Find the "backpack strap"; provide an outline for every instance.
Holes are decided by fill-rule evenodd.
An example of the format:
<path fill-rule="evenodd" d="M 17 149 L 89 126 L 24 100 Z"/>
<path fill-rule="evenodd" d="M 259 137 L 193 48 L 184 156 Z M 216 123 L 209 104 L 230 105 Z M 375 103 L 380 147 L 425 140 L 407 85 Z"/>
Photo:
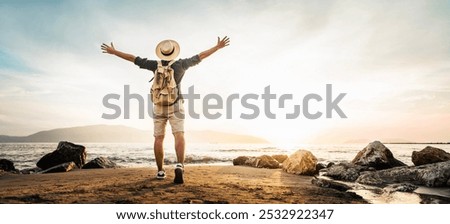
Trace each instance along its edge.
<path fill-rule="evenodd" d="M 157 68 L 161 66 L 162 66 L 162 61 L 158 60 L 157 63 Z M 168 67 L 172 65 L 172 64 L 176 62 L 177 61 L 173 60 L 169 62 L 167 66 Z M 151 82 L 154 80 L 154 77 L 153 77 L 148 81 Z"/>
<path fill-rule="evenodd" d="M 171 106 L 175 104 L 179 101 L 180 97 L 180 93 L 181 95 L 179 85 L 180 84 L 176 83 L 178 93 L 177 96 L 176 100 L 171 104 L 167 105 L 170 106 Z M 168 67 L 169 67 L 177 61 L 173 60 L 169 62 L 167 66 Z"/>

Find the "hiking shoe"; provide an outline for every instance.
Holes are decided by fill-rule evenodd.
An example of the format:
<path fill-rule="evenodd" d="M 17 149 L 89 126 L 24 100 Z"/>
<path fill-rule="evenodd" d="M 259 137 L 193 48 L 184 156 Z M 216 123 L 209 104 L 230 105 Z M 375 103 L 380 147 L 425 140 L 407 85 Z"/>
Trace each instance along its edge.
<path fill-rule="evenodd" d="M 164 170 L 160 171 L 158 171 L 156 177 L 156 179 L 162 180 L 166 178 L 166 174 Z"/>
<path fill-rule="evenodd" d="M 183 176 L 184 172 L 184 168 L 182 164 L 180 164 L 180 163 L 176 165 L 175 170 L 175 174 L 174 183 L 177 184 L 182 184 L 184 183 Z"/>

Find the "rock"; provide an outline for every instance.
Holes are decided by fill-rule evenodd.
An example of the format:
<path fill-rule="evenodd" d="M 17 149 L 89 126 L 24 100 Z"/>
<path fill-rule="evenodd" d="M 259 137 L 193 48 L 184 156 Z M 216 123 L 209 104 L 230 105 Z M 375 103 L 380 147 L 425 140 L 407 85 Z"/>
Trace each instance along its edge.
<path fill-rule="evenodd" d="M 244 162 L 244 166 L 257 167 L 259 160 L 258 161 L 257 157 L 248 157 L 248 159 Z"/>
<path fill-rule="evenodd" d="M 394 158 L 392 152 L 379 141 L 374 141 L 367 146 L 361 151 L 359 152 L 353 160 L 352 163 L 358 165 L 373 167 L 378 170 L 386 169 L 401 166 L 407 166 L 404 163 Z"/>
<path fill-rule="evenodd" d="M 421 198 L 420 204 L 450 204 L 450 198 L 438 195 L 423 194 L 419 194 L 420 200 Z"/>
<path fill-rule="evenodd" d="M 37 166 L 45 170 L 57 165 L 64 163 L 70 162 L 74 162 L 79 169 L 85 164 L 86 160 L 86 152 L 85 147 L 81 145 L 77 145 L 69 142 L 61 141 L 58 145 L 56 150 L 51 153 L 45 155 L 37 162 Z"/>
<path fill-rule="evenodd" d="M 432 187 L 439 187 L 448 186 L 448 182 L 450 177 L 450 160 L 445 162 L 435 163 L 418 166 L 404 167 L 397 167 L 389 169 L 384 170 L 380 170 L 372 172 L 364 172 L 360 175 L 356 181 L 359 183 L 364 184 L 380 186 L 384 186 L 388 184 L 401 183 L 409 183 L 417 185 Z"/>
<path fill-rule="evenodd" d="M 334 164 L 329 167 L 325 169 L 323 175 L 326 176 L 330 177 L 337 180 L 351 181 L 355 181 L 360 175 L 361 172 L 366 171 L 374 170 L 374 168 L 357 165 L 350 163 L 340 163 L 338 164 Z"/>
<path fill-rule="evenodd" d="M 276 169 L 280 168 L 280 164 L 277 160 L 270 156 L 266 155 L 262 155 L 262 156 L 257 157 L 258 162 L 256 163 L 256 167 L 261 168 Z"/>
<path fill-rule="evenodd" d="M 42 169 L 37 167 L 33 168 L 31 168 L 20 170 L 20 173 L 23 174 L 29 174 L 38 173 L 42 171 Z"/>
<path fill-rule="evenodd" d="M 403 183 L 399 184 L 397 184 L 389 185 L 382 190 L 388 193 L 397 192 L 412 192 L 418 188 L 418 186 L 408 183 Z"/>
<path fill-rule="evenodd" d="M 64 172 L 68 172 L 77 167 L 77 165 L 73 162 L 68 162 L 66 163 L 60 164 L 52 167 L 48 169 L 44 170 L 38 173 L 51 173 Z"/>
<path fill-rule="evenodd" d="M 272 159 L 273 158 L 279 162 L 279 163 L 283 163 L 288 157 L 287 155 L 272 155 Z"/>
<path fill-rule="evenodd" d="M 9 160 L 5 159 L 0 159 L 0 170 L 9 171 L 15 171 L 15 167 L 13 162 Z"/>
<path fill-rule="evenodd" d="M 421 165 L 434 163 L 448 161 L 450 160 L 450 154 L 445 151 L 441 149 L 429 146 L 426 147 L 420 151 L 413 151 L 412 154 L 412 162 L 417 166 Z"/>
<path fill-rule="evenodd" d="M 298 150 L 287 158 L 282 164 L 282 168 L 285 172 L 300 175 L 312 175 L 316 174 L 316 169 L 317 159 L 310 151 L 304 150 Z"/>
<path fill-rule="evenodd" d="M 327 165 L 325 165 L 321 163 L 317 163 L 316 166 L 316 173 L 317 175 L 320 171 L 321 170 L 327 167 L 325 166 Z"/>
<path fill-rule="evenodd" d="M 280 163 L 276 160 L 270 156 L 266 155 L 256 157 L 240 156 L 234 159 L 233 160 L 233 165 L 249 166 L 252 167 L 261 168 L 276 169 L 280 168 Z"/>
<path fill-rule="evenodd" d="M 335 189 L 340 191 L 344 191 L 344 192 L 351 189 L 351 187 L 346 185 L 342 183 L 339 183 L 335 181 L 331 180 L 327 180 L 322 178 L 318 178 L 314 177 L 311 181 L 311 183 L 317 186 L 325 188 L 330 188 Z"/>
<path fill-rule="evenodd" d="M 246 162 L 249 158 L 248 156 L 240 156 L 234 159 L 233 160 L 233 165 L 237 166 L 238 165 L 244 166 Z"/>
<path fill-rule="evenodd" d="M 113 162 L 107 158 L 103 157 L 98 157 L 85 164 L 82 168 L 83 169 L 90 169 L 107 168 L 117 168 L 118 166 Z"/>

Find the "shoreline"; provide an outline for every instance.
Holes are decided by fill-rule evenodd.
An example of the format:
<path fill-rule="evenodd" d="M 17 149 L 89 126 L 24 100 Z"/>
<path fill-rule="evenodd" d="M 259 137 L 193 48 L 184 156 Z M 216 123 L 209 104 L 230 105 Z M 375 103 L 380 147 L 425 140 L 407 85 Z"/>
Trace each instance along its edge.
<path fill-rule="evenodd" d="M 13 204 L 29 203 L 36 204 L 67 204 L 71 203 L 84 204 L 111 204 L 116 203 L 135 204 L 181 204 L 190 203 L 255 204 L 366 204 L 365 200 L 353 193 L 339 191 L 334 189 L 318 187 L 310 183 L 313 177 L 295 175 L 286 173 L 280 169 L 262 169 L 239 166 L 217 166 L 205 165 L 199 166 L 193 165 L 185 167 L 185 185 L 173 185 L 173 168 L 167 168 L 167 178 L 161 181 L 154 178 L 156 168 L 128 168 L 106 169 L 76 170 L 66 173 L 36 174 L 25 175 L 5 173 L 0 173 L 0 203 Z"/>
<path fill-rule="evenodd" d="M 233 159 L 242 156 L 276 155 L 281 154 L 289 155 L 303 147 L 297 147 L 269 145 L 253 145 L 201 144 L 190 144 L 189 148 L 186 152 L 186 163 L 195 165 L 202 164 L 218 164 L 222 165 L 231 164 Z M 98 157 L 107 157 L 118 165 L 126 167 L 149 167 L 154 166 L 155 162 L 153 156 L 153 148 L 147 144 L 126 144 L 128 145 L 116 144 L 86 143 L 77 143 L 85 146 L 87 150 L 87 160 L 91 160 Z M 57 143 L 10 143 L 0 144 L 0 148 L 3 153 L 2 159 L 7 159 L 13 162 L 17 169 L 22 170 L 36 167 L 36 162 L 44 155 L 55 150 Z M 351 161 L 354 157 L 364 146 L 363 144 L 346 144 L 342 145 L 332 145 L 328 147 L 320 145 L 312 145 L 305 148 L 312 152 L 321 163 Z M 408 165 L 413 165 L 411 161 L 411 156 L 412 151 L 419 151 L 427 145 L 413 144 L 398 144 L 388 146 L 396 158 Z M 169 163 L 176 161 L 175 152 L 172 145 L 166 145 L 166 150 L 165 157 Z M 450 145 L 433 145 L 446 151 L 450 151 Z"/>

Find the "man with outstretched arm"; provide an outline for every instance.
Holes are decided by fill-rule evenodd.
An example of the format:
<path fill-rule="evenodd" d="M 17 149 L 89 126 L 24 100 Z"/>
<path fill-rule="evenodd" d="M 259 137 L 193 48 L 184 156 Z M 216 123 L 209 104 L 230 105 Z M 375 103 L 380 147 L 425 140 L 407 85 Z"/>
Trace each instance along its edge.
<path fill-rule="evenodd" d="M 141 68 L 150 70 L 155 73 L 159 66 L 166 66 L 173 69 L 173 76 L 179 93 L 174 103 L 167 105 L 159 105 L 155 104 L 153 108 L 154 136 L 154 153 L 158 171 L 156 177 L 158 179 L 166 179 L 166 174 L 163 166 L 164 156 L 163 144 L 165 133 L 165 128 L 168 120 L 170 123 L 175 140 L 175 148 L 177 159 L 177 163 L 175 167 L 175 174 L 174 183 L 179 184 L 184 183 L 184 167 L 185 149 L 184 126 L 184 111 L 183 100 L 180 92 L 180 83 L 187 69 L 197 64 L 218 50 L 228 46 L 231 41 L 226 35 L 224 38 L 218 38 L 215 46 L 190 58 L 175 60 L 180 52 L 179 44 L 173 40 L 165 40 L 159 43 L 156 48 L 156 56 L 162 60 L 160 62 L 139 57 L 117 50 L 111 41 L 111 45 L 103 44 L 100 46 L 104 53 L 112 54 L 134 63 Z"/>

